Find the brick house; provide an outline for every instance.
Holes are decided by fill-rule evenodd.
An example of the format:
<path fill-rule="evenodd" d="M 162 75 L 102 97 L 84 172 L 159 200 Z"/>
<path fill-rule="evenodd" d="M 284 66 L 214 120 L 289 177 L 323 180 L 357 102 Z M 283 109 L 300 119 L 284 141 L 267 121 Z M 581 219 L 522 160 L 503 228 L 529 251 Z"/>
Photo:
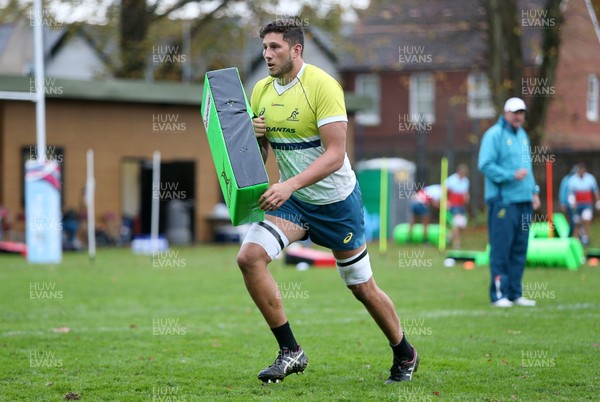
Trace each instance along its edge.
<path fill-rule="evenodd" d="M 547 144 L 554 149 L 563 150 L 586 151 L 600 149 L 600 25 L 589 0 L 578 0 L 568 2 L 564 9 L 565 22 L 563 27 L 560 51 L 555 83 L 555 94 L 551 102 L 546 124 Z"/>
<path fill-rule="evenodd" d="M 487 80 L 487 26 L 485 9 L 478 0 L 464 0 L 453 2 L 434 0 L 425 3 L 413 0 L 401 2 L 381 1 L 359 14 L 359 18 L 346 41 L 347 45 L 341 60 L 342 79 L 346 88 L 362 95 L 370 95 L 374 101 L 372 109 L 357 114 L 356 141 L 356 156 L 358 160 L 378 156 L 398 156 L 418 162 L 417 181 L 439 182 L 439 162 L 442 155 L 448 155 L 451 167 L 461 161 L 471 166 L 473 205 L 478 210 L 482 205 L 482 179 L 477 171 L 477 154 L 481 135 L 497 119 L 498 113 L 493 107 Z M 553 95 L 546 125 L 545 143 L 550 152 L 598 149 L 600 144 L 600 123 L 598 119 L 598 80 L 600 76 L 600 39 L 596 16 L 587 0 L 571 0 L 562 4 L 564 19 L 558 69 L 552 91 Z M 531 23 L 532 18 L 543 19 L 542 0 L 523 0 L 518 3 L 521 10 L 525 75 L 535 67 L 542 27 Z M 557 164 L 557 175 L 564 175 L 577 155 L 569 154 Z M 524 99 L 545 94 L 528 93 L 526 78 L 522 85 Z"/>

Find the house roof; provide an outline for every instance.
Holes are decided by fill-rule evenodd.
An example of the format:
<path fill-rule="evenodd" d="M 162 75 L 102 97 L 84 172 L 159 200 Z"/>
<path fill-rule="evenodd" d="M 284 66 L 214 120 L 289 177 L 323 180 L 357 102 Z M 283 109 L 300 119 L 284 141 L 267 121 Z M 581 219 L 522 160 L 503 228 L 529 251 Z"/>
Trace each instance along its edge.
<path fill-rule="evenodd" d="M 24 72 L 33 69 L 34 60 L 33 59 L 33 34 L 30 27 L 23 20 L 16 24 L 10 24 L 0 25 L 0 58 L 6 52 L 11 51 L 11 40 L 17 40 L 17 43 L 24 41 L 27 45 L 26 49 L 28 49 L 27 56 L 21 60 L 21 64 L 18 70 Z M 51 28 L 45 24 L 43 27 L 43 49 L 44 57 L 47 61 L 54 50 L 63 40 L 68 31 L 66 28 L 61 27 Z M 13 42 L 13 52 L 15 45 Z"/>
<path fill-rule="evenodd" d="M 82 38 L 103 63 L 107 66 L 116 65 L 118 61 L 118 49 L 114 39 L 110 35 L 107 39 L 103 31 L 106 31 L 106 27 L 97 25 L 83 24 L 73 24 L 68 26 L 58 40 L 54 41 L 49 50 L 49 56 L 54 56 L 63 48 L 68 45 L 68 42 L 75 36 Z M 99 39 L 104 37 L 104 40 Z"/>
<path fill-rule="evenodd" d="M 72 99 L 95 101 L 107 101 L 141 103 L 175 104 L 182 105 L 200 105 L 202 97 L 202 85 L 185 84 L 168 82 L 154 83 L 132 80 L 123 80 L 81 81 L 46 77 L 47 98 Z M 0 75 L 0 91 L 30 92 L 32 77 L 12 76 Z"/>
<path fill-rule="evenodd" d="M 459 0 L 451 2 L 444 0 L 431 0 L 424 2 L 417 0 L 406 0 L 400 3 L 392 0 L 380 0 L 370 8 L 359 13 L 359 19 L 343 46 L 344 51 L 340 52 L 342 70 L 347 71 L 381 70 L 386 71 L 411 70 L 470 69 L 474 67 L 485 68 L 487 59 L 487 20 L 485 8 L 480 0 Z M 523 44 L 524 61 L 527 66 L 534 64 L 541 31 L 533 29 L 523 29 Z M 542 8 L 543 0 L 519 0 L 521 10 Z"/>

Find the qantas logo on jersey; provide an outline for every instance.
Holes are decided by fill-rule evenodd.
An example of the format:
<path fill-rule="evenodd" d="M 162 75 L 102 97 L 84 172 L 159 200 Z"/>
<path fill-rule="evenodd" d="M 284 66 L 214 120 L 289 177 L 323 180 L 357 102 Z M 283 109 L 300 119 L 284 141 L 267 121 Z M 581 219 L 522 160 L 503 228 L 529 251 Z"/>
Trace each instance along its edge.
<path fill-rule="evenodd" d="M 272 106 L 274 107 L 277 106 L 283 107 L 284 105 L 284 104 L 272 102 L 271 105 Z"/>
<path fill-rule="evenodd" d="M 296 129 L 295 128 L 277 127 L 267 127 L 267 132 L 273 132 L 292 133 L 290 134 L 296 133 Z"/>

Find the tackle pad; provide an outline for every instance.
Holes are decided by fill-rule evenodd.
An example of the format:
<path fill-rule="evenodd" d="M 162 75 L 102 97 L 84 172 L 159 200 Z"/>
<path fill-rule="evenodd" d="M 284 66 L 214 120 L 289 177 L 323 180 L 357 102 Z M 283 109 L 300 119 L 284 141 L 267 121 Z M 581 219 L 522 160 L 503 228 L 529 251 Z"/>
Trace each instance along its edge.
<path fill-rule="evenodd" d="M 220 185 L 233 225 L 264 221 L 265 214 L 259 207 L 258 201 L 260 197 L 269 186 L 269 181 L 251 120 L 253 115 L 242 85 L 237 68 L 228 68 L 206 72 L 201 110 L 210 148 Z"/>

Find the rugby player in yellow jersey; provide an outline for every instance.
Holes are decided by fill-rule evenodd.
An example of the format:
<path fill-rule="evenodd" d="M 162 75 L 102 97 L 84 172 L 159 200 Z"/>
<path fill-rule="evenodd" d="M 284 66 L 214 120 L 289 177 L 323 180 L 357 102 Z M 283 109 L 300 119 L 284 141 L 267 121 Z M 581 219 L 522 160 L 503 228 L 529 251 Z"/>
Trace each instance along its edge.
<path fill-rule="evenodd" d="M 393 363 L 387 383 L 411 380 L 419 361 L 416 350 L 405 339 L 393 302 L 377 285 L 373 277 L 365 241 L 362 201 L 359 186 L 346 154 L 347 118 L 342 87 L 323 70 L 303 62 L 304 33 L 298 20 L 274 20 L 262 28 L 260 34 L 263 45 L 263 56 L 270 75 L 257 83 L 253 90 L 250 103 L 256 117 L 253 121 L 256 136 L 260 144 L 265 161 L 270 147 L 276 156 L 281 178 L 279 182 L 269 187 L 259 200 L 261 208 L 266 211 L 266 220 L 252 225 L 242 245 L 237 258 L 248 291 L 278 341 L 280 351 L 274 363 L 260 372 L 257 377 L 265 383 L 282 381 L 289 374 L 303 372 L 309 360 L 296 341 L 283 308 L 277 285 L 267 266 L 288 244 L 309 237 L 315 243 L 331 249 L 337 262 L 338 272 L 355 297 L 363 304 L 388 339 L 393 351 Z"/>

